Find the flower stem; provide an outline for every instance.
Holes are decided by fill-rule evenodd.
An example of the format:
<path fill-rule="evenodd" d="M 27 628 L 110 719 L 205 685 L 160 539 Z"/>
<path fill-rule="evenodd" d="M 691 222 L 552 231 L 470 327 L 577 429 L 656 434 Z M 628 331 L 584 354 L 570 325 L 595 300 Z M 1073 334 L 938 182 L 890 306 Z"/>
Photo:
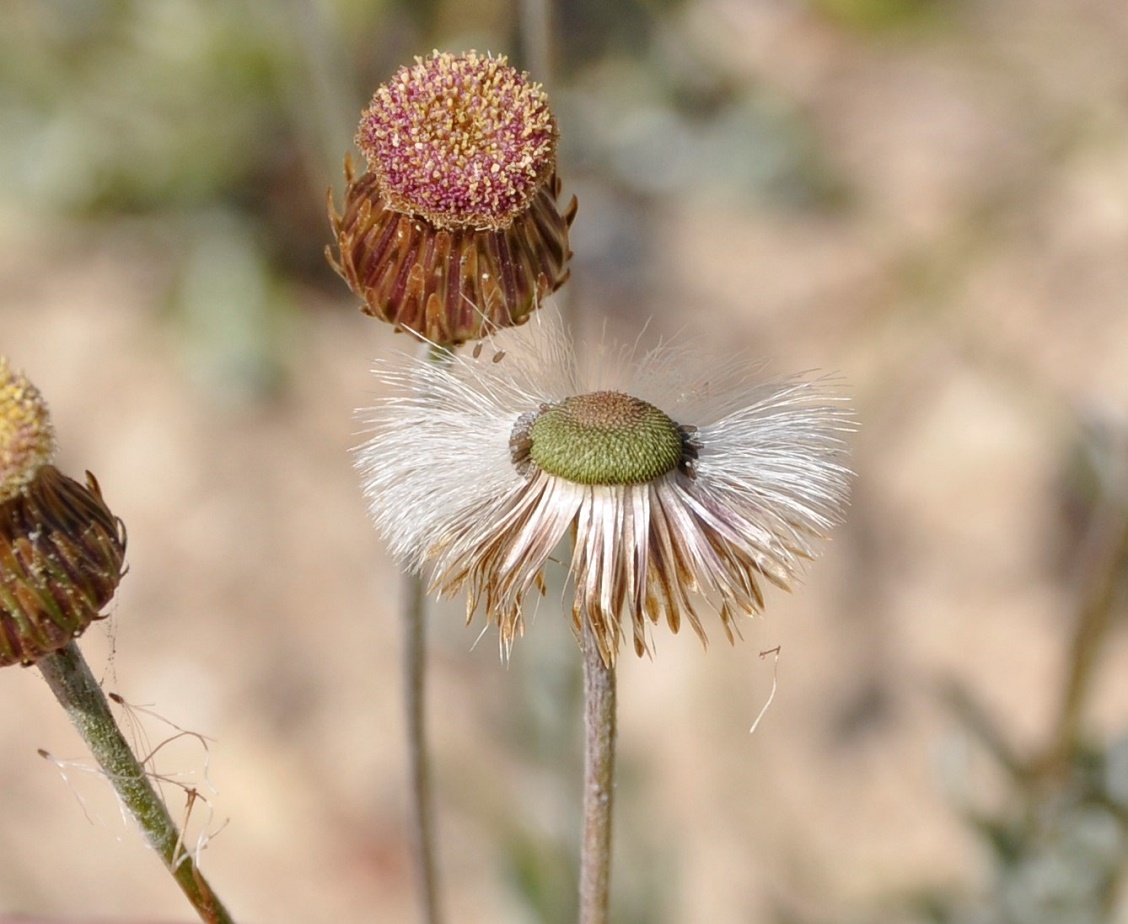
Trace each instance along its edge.
<path fill-rule="evenodd" d="M 425 638 L 426 590 L 423 576 L 416 574 L 406 574 L 404 582 L 404 688 L 413 812 L 414 861 L 420 903 L 426 924 L 440 924 L 442 917 L 439 907 L 430 767 L 425 730 L 425 683 L 426 673 Z"/>
<path fill-rule="evenodd" d="M 424 924 L 441 924 L 443 917 L 440 909 L 429 754 L 426 739 L 426 649 L 425 642 L 426 586 L 423 575 L 409 573 L 404 576 L 402 603 L 404 642 L 403 646 L 404 690 L 411 792 L 414 863 L 419 900 Z M 423 351 L 428 361 L 437 364 L 448 363 L 452 356 L 451 349 L 440 344 L 424 344 Z"/>
<path fill-rule="evenodd" d="M 152 785 L 145 769 L 137 759 L 118 728 L 106 698 L 76 644 L 72 641 L 64 648 L 39 660 L 37 666 L 129 812 L 134 817 L 152 848 L 157 852 L 205 924 L 232 924 L 232 919 L 198 868 L 191 853 L 185 850 L 181 836 L 166 807 Z"/>
<path fill-rule="evenodd" d="M 605 664 L 594 632 L 586 617 L 583 621 L 582 644 L 584 672 L 585 746 L 583 809 L 584 819 L 580 877 L 580 924 L 607 924 L 609 910 L 611 843 L 616 725 L 616 683 L 614 668 Z"/>

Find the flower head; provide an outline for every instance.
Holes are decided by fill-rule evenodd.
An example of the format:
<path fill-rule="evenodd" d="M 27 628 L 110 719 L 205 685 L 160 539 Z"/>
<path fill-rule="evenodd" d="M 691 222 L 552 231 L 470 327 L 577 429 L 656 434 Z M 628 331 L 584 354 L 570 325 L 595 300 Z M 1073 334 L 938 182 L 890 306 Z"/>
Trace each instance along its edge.
<path fill-rule="evenodd" d="M 0 356 L 0 502 L 6 501 L 20 492 L 34 477 L 38 469 L 53 458 L 55 447 L 54 434 L 46 404 L 39 391 L 22 373 L 11 370 L 5 357 Z"/>
<path fill-rule="evenodd" d="M 842 519 L 849 479 L 841 433 L 852 429 L 850 412 L 826 381 L 799 378 L 756 384 L 748 380 L 744 366 L 704 366 L 690 351 L 662 346 L 640 357 L 614 350 L 585 368 L 555 322 L 545 320 L 509 334 L 502 362 L 455 355 L 444 364 L 413 360 L 405 365 L 377 364 L 376 375 L 393 391 L 368 414 L 373 436 L 358 452 L 358 463 L 374 520 L 395 556 L 417 570 L 430 566 L 434 592 L 467 592 L 468 618 L 483 603 L 489 618 L 498 622 L 505 651 L 522 629 L 521 606 L 530 589 L 543 587 L 542 571 L 565 536 L 574 536 L 570 568 L 575 584 L 572 612 L 575 629 L 590 621 L 606 663 L 613 663 L 628 622 L 638 655 L 651 651 L 650 624 L 664 620 L 675 633 L 685 620 L 704 642 L 703 612 L 715 611 L 730 642 L 739 631 L 737 617 L 762 610 L 764 581 L 788 589 L 824 534 Z"/>
<path fill-rule="evenodd" d="M 575 199 L 561 212 L 556 167 L 557 126 L 542 88 L 508 65 L 505 56 L 437 53 L 401 70 L 377 91 L 361 119 L 355 141 L 364 153 L 368 172 L 356 177 L 348 160 L 345 167 L 347 185 L 343 211 L 339 214 L 330 198 L 330 220 L 336 237 L 337 255 L 329 254 L 330 263 L 364 302 L 363 311 L 436 342 L 451 345 L 479 338 L 498 328 L 522 323 L 544 298 L 568 280 L 568 232 L 575 214 Z"/>
<path fill-rule="evenodd" d="M 418 58 L 413 66 L 401 68 L 389 82 L 379 87 L 361 119 L 356 140 L 390 210 L 421 216 L 437 228 L 471 227 L 502 229 L 528 209 L 539 189 L 547 183 L 555 169 L 557 127 L 542 87 L 508 65 L 506 58 L 470 53 L 459 56 L 437 52 L 427 59 Z"/>
<path fill-rule="evenodd" d="M 49 463 L 55 444 L 46 405 L 39 393 L 22 374 L 12 372 L 0 356 L 0 666 L 31 663 L 63 647 L 85 630 L 111 599 L 124 572 L 125 528 L 105 505 L 96 479 L 88 472 L 85 486 L 67 477 Z"/>

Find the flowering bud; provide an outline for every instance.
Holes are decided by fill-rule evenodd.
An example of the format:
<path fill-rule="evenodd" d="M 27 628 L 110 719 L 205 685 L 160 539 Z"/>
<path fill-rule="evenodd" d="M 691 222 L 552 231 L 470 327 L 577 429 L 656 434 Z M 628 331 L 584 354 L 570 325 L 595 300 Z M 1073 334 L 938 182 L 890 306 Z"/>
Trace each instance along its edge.
<path fill-rule="evenodd" d="M 400 71 L 378 90 L 361 120 L 356 139 L 367 160 L 367 172 L 357 177 L 349 160 L 345 166 L 347 184 L 343 212 L 338 213 L 330 198 L 330 220 L 337 239 L 337 256 L 329 255 L 330 263 L 364 302 L 364 312 L 447 346 L 479 338 L 495 329 L 523 323 L 542 299 L 568 280 L 568 233 L 577 208 L 574 197 L 562 213 L 558 201 L 560 185 L 556 175 L 557 127 L 542 88 L 508 65 L 505 58 L 471 53 L 459 56 L 437 52 Z"/>
<path fill-rule="evenodd" d="M 46 405 L 39 393 L 23 375 L 11 372 L 6 360 L 0 357 L 0 667 L 15 663 L 30 664 L 77 638 L 110 601 L 124 572 L 125 533 L 123 525 L 106 507 L 96 479 L 88 472 L 85 486 L 67 477 L 49 463 L 55 444 Z"/>

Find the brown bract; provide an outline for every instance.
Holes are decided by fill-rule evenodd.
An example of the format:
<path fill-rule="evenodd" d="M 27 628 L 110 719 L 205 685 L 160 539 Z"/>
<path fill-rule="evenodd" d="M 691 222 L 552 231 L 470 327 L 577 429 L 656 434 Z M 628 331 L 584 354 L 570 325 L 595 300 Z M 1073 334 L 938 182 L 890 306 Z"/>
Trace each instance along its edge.
<path fill-rule="evenodd" d="M 103 617 L 102 609 L 109 603 L 124 573 L 126 537 L 123 524 L 107 508 L 95 477 L 87 472 L 85 486 L 62 474 L 52 465 L 42 465 L 28 485 L 14 497 L 0 503 L 0 665 L 29 664 L 63 647 L 82 633 L 91 622 Z"/>
<path fill-rule="evenodd" d="M 529 207 L 503 229 L 439 229 L 423 218 L 390 209 L 380 194 L 378 178 L 372 172 L 355 177 L 349 159 L 345 165 L 347 184 L 343 212 L 339 213 L 329 195 L 329 217 L 336 238 L 337 254 L 327 249 L 328 261 L 362 300 L 362 311 L 439 344 L 454 345 L 481 338 L 494 330 L 523 323 L 545 297 L 563 285 L 569 275 L 569 230 L 577 210 L 574 196 L 562 212 L 558 204 L 560 182 L 554 175 L 538 189 Z"/>

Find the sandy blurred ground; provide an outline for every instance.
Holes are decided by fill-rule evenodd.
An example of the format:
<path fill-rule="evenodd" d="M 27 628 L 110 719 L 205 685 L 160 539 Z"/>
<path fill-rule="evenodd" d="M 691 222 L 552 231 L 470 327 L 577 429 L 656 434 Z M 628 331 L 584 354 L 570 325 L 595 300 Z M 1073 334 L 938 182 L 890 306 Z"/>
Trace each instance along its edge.
<path fill-rule="evenodd" d="M 986 855 L 953 810 L 957 791 L 989 804 L 1002 796 L 1000 779 L 938 696 L 944 682 L 964 684 L 1025 754 L 1047 745 L 1060 700 L 1071 621 L 1082 597 L 1068 565 L 1072 537 L 1061 515 L 1060 476 L 1086 425 L 1128 426 L 1128 11 L 1120 0 L 967 2 L 951 27 L 917 35 L 851 34 L 791 2 L 702 0 L 672 26 L 748 81 L 761 81 L 808 115 L 823 158 L 848 191 L 848 205 L 832 212 L 748 208 L 715 195 L 665 197 L 651 213 L 652 251 L 634 271 L 652 284 L 629 305 L 595 277 L 615 229 L 597 184 L 581 182 L 571 303 L 587 327 L 625 334 L 649 316 L 657 333 L 685 330 L 715 349 L 768 357 L 773 369 L 839 369 L 855 393 L 861 429 L 853 441 L 858 482 L 851 517 L 795 596 L 776 595 L 737 648 L 659 634 L 654 661 L 623 659 L 617 903 L 662 909 L 651 921 L 769 922 L 782 909 L 827 921 L 882 920 L 890 899 L 928 884 L 970 888 L 986 880 Z M 207 842 L 201 862 L 236 917 L 250 923 L 413 920 L 406 844 L 395 571 L 367 523 L 348 450 L 359 441 L 353 411 L 371 398 L 370 360 L 408 344 L 356 313 L 346 292 L 304 291 L 282 342 L 285 385 L 270 401 L 248 401 L 205 375 L 160 311 L 172 260 L 145 222 L 66 223 L 10 206 L 0 214 L 0 348 L 42 388 L 54 411 L 65 471 L 93 470 L 129 532 L 129 571 L 108 620 L 88 632 L 81 645 L 107 687 L 129 701 L 143 751 L 186 728 L 208 739 L 181 738 L 159 751 L 157 770 L 201 791 L 188 828 Z M 528 722 L 539 717 L 574 748 L 572 641 L 546 605 L 506 666 L 450 604 L 433 613 L 433 730 L 446 898 L 453 923 L 535 921 L 514 886 L 513 845 L 526 838 L 568 845 L 573 835 L 572 764 Z M 0 672 L 0 911 L 92 920 L 188 920 L 182 900 L 125 822 L 35 670 Z M 1128 640 L 1118 625 L 1103 649 L 1085 725 L 1097 742 L 1128 731 Z M 753 736 L 747 731 L 778 680 L 773 703 Z M 165 784 L 176 813 L 184 801 L 176 782 Z M 781 645 L 778 664 L 758 653 Z"/>

